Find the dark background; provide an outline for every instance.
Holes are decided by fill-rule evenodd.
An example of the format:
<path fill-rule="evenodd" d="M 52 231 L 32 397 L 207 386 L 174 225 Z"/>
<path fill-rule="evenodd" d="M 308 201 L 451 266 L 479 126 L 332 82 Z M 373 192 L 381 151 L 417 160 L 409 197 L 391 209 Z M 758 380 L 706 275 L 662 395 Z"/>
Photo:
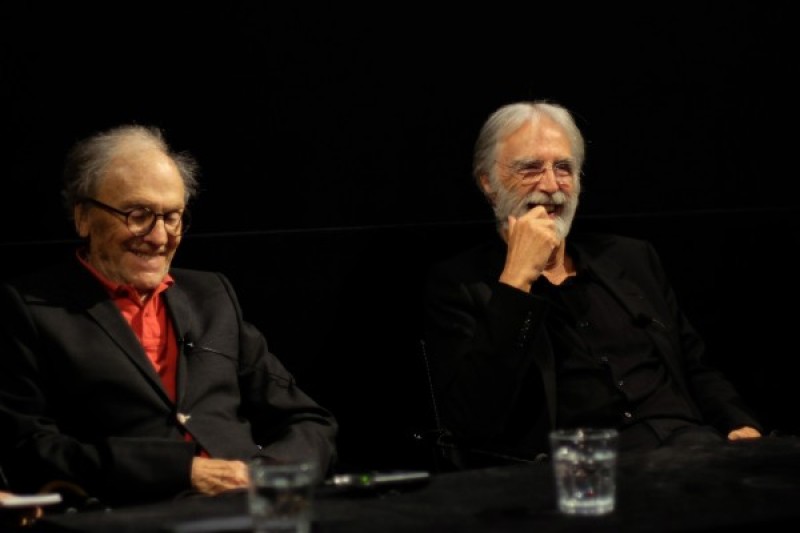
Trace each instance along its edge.
<path fill-rule="evenodd" d="M 332 3 L 275 8 L 256 2 L 226 2 L 200 8 L 192 3 L 137 4 L 95 8 L 5 4 L 0 10 L 0 120 L 3 192 L 0 280 L 70 251 L 75 241 L 59 204 L 60 169 L 66 149 L 78 138 L 125 121 L 160 125 L 175 148 L 190 150 L 201 162 L 203 190 L 194 207 L 194 224 L 175 260 L 177 265 L 222 270 L 237 285 L 245 314 L 266 333 L 271 346 L 315 398 L 335 411 L 342 425 L 341 448 L 344 466 L 386 468 L 416 463 L 412 430 L 429 423 L 428 394 L 418 346 L 421 285 L 429 263 L 493 235 L 490 211 L 470 179 L 471 149 L 479 127 L 494 108 L 518 99 L 549 98 L 572 108 L 589 144 L 577 228 L 610 231 L 646 238 L 656 243 L 687 313 L 707 340 L 712 360 L 726 371 L 770 429 L 795 432 L 800 428 L 795 381 L 797 296 L 796 128 L 797 29 L 788 5 L 757 2 L 544 7 L 537 4 L 424 7 L 400 3 L 348 9 Z"/>

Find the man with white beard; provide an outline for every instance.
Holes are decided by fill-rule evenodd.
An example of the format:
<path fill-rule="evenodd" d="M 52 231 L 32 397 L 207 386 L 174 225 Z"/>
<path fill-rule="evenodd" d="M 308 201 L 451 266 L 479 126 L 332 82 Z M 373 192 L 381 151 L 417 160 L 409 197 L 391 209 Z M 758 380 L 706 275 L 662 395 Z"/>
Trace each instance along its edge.
<path fill-rule="evenodd" d="M 511 103 L 493 112 L 481 128 L 474 150 L 473 175 L 495 213 L 500 237 L 432 267 L 426 290 L 424 340 L 442 426 L 454 440 L 458 455 L 452 458 L 456 466 L 467 467 L 538 459 L 548 452 L 547 433 L 554 428 L 599 427 L 619 429 L 621 450 L 651 449 L 664 446 L 760 437 L 763 429 L 730 382 L 706 362 L 705 345 L 680 308 L 654 248 L 645 241 L 609 234 L 569 235 L 578 204 L 585 147 L 584 139 L 570 112 L 561 105 L 545 101 Z"/>

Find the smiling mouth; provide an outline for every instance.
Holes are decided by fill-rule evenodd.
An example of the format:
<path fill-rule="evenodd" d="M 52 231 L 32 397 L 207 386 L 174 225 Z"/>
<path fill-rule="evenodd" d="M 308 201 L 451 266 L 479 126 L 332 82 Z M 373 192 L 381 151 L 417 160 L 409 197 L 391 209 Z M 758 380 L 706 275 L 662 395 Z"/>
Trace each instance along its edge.
<path fill-rule="evenodd" d="M 133 251 L 132 254 L 141 259 L 147 260 L 157 258 L 161 256 L 163 254 L 157 253 L 145 252 Z"/>

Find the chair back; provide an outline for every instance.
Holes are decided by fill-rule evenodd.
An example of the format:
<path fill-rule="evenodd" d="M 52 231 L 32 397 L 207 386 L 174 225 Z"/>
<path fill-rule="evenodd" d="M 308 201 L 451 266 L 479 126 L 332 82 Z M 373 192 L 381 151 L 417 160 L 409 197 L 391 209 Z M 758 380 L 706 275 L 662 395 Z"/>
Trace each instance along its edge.
<path fill-rule="evenodd" d="M 424 339 L 419 339 L 418 343 L 420 356 L 422 361 L 428 398 L 427 405 L 429 406 L 428 427 L 414 432 L 414 439 L 422 449 L 429 462 L 429 469 L 434 472 L 441 472 L 452 471 L 460 469 L 456 455 L 457 453 L 452 434 L 443 426 L 441 419 L 428 357 L 426 344 Z"/>

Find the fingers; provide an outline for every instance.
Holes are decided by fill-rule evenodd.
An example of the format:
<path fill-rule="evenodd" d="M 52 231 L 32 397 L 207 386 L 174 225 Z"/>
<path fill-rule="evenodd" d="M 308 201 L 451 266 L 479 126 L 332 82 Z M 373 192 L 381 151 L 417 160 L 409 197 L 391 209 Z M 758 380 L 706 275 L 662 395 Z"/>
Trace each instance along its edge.
<path fill-rule="evenodd" d="M 525 213 L 522 218 L 550 219 L 546 209 L 542 206 L 538 205 L 532 208 Z"/>
<path fill-rule="evenodd" d="M 761 433 L 757 429 L 750 427 L 745 426 L 731 431 L 728 435 L 728 440 L 738 440 L 743 439 L 756 438 L 761 437 Z"/>
<path fill-rule="evenodd" d="M 554 253 L 560 243 L 554 222 L 550 217 L 544 207 L 538 206 L 518 218 L 509 216 L 506 238 L 507 246 L 506 260 L 499 281 L 524 291 L 529 291 L 532 284 L 542 273 L 553 260 Z"/>
<path fill-rule="evenodd" d="M 514 227 L 517 221 L 516 217 L 512 215 L 507 216 L 506 224 L 502 228 L 501 234 L 504 241 L 509 242 L 509 236 L 513 230 Z"/>
<path fill-rule="evenodd" d="M 554 220 L 550 218 L 545 209 L 538 205 L 520 218 L 509 217 L 509 224 L 507 241 L 510 248 L 515 248 L 525 250 L 527 255 L 533 255 L 529 258 L 535 261 L 543 257 L 549 258 L 560 243 Z"/>
<path fill-rule="evenodd" d="M 246 487 L 250 479 L 245 462 L 198 457 L 193 460 L 191 472 L 191 482 L 193 487 L 201 493 L 212 495 L 228 490 Z"/>
<path fill-rule="evenodd" d="M 507 227 L 509 232 L 513 231 L 513 229 L 517 222 L 517 217 L 513 216 L 514 215 L 509 215 L 508 218 L 508 222 Z"/>

